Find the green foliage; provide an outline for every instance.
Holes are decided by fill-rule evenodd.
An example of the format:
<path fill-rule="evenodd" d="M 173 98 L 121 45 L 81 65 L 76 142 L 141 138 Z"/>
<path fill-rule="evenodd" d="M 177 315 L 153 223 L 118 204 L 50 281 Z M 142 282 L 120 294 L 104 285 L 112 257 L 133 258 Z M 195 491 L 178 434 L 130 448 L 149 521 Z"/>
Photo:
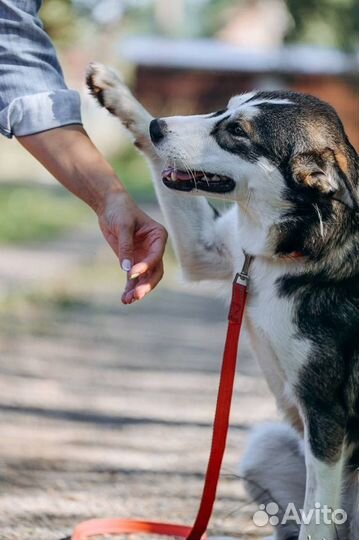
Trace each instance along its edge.
<path fill-rule="evenodd" d="M 204 37 L 211 37 L 225 25 L 230 19 L 232 8 L 237 7 L 246 2 L 248 0 L 208 0 L 208 2 L 203 6 L 200 20 L 201 24 L 199 30 L 199 34 Z"/>
<path fill-rule="evenodd" d="M 0 244 L 19 243 L 37 240 L 48 240 L 84 222 L 90 216 L 90 211 L 76 198 L 61 189 L 33 186 L 25 187 L 1 186 L 0 191 Z"/>
<path fill-rule="evenodd" d="M 288 37 L 288 41 L 297 41 L 330 46 L 335 46 L 345 50 L 354 50 L 358 47 L 359 27 L 359 12 L 357 0 L 286 0 L 289 9 L 295 22 L 295 26 Z"/>
<path fill-rule="evenodd" d="M 75 7 L 72 0 L 47 0 L 43 2 L 40 14 L 41 19 L 44 25 L 44 29 L 48 33 L 55 43 L 63 49 L 70 47 L 70 48 L 82 43 L 84 37 L 92 36 L 96 30 L 96 26 L 92 20 L 84 14 L 79 12 Z"/>
<path fill-rule="evenodd" d="M 333 46 L 346 50 L 353 50 L 358 47 L 359 27 L 359 10 L 357 6 L 357 0 L 285 0 L 287 6 L 295 24 L 287 37 L 287 42 L 301 42 L 329 46 Z M 99 29 L 90 16 L 91 10 L 81 10 L 75 7 L 73 0 L 46 0 L 41 11 L 41 15 L 47 31 L 58 44 L 72 46 L 81 39 L 81 34 L 96 33 Z M 233 9 L 255 0 L 187 0 L 186 4 L 188 24 L 182 30 L 183 36 L 201 37 L 211 37 L 230 20 Z M 154 8 L 154 2 L 145 4 L 134 2 L 126 2 L 124 17 L 118 24 L 118 30 L 127 34 L 158 33 Z"/>
<path fill-rule="evenodd" d="M 357 0 L 285 0 L 289 11 L 293 18 L 294 24 L 287 38 L 287 42 L 301 42 L 310 44 L 337 47 L 341 49 L 354 51 L 358 46 L 359 30 L 359 12 Z M 213 35 L 231 17 L 231 8 L 254 1 L 252 0 L 209 0 L 203 9 L 202 25 L 201 34 L 208 36 Z"/>
<path fill-rule="evenodd" d="M 48 0 L 43 3 L 40 14 L 46 31 L 57 43 L 65 44 L 72 40 L 76 24 L 76 20 L 74 16 L 74 12 L 71 0 Z"/>

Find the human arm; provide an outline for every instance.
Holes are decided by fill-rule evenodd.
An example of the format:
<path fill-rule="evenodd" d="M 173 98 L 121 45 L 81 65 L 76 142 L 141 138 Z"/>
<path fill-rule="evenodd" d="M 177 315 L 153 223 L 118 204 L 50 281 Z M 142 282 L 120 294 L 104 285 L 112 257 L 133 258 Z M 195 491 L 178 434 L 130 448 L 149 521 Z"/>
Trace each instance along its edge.
<path fill-rule="evenodd" d="M 157 285 L 163 274 L 163 265 L 162 258 L 167 237 L 165 229 L 138 208 L 120 183 L 114 172 L 93 144 L 81 126 L 66 126 L 34 135 L 19 137 L 19 142 L 39 161 L 70 191 L 85 202 L 96 212 L 102 233 L 120 260 L 122 268 L 128 272 L 128 280 L 122 299 L 123 303 L 128 304 L 141 299 Z"/>
<path fill-rule="evenodd" d="M 126 269 L 135 263 L 130 275 L 140 274 L 137 280 L 129 279 L 122 299 L 126 304 L 141 298 L 158 283 L 163 271 L 162 258 L 166 237 L 164 229 L 136 206 L 119 182 L 113 171 L 92 143 L 81 126 L 80 99 L 78 93 L 67 88 L 55 51 L 50 39 L 43 29 L 37 13 L 41 5 L 41 0 L 24 0 L 17 2 L 10 0 L 0 0 L 0 132 L 8 137 L 16 136 L 24 147 L 29 151 L 68 189 L 92 207 L 97 214 L 102 232 Z"/>

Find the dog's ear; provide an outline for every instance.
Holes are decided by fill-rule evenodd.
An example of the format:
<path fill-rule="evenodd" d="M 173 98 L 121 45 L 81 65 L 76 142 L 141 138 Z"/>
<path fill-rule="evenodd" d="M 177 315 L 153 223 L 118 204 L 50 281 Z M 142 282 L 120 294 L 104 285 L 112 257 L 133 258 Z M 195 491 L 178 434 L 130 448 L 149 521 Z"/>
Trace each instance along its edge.
<path fill-rule="evenodd" d="M 349 170 L 346 157 L 342 151 L 337 151 L 327 148 L 321 152 L 315 153 L 303 153 L 294 157 L 291 164 L 292 174 L 295 181 L 308 188 L 339 201 L 352 209 L 359 209 L 359 200 L 354 185 L 350 180 Z"/>

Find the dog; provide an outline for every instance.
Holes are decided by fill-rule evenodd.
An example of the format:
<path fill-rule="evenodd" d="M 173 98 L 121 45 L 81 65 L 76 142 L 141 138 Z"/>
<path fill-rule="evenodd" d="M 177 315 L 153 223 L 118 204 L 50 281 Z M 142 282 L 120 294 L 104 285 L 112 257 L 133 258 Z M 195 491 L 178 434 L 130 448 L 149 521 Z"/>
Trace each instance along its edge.
<path fill-rule="evenodd" d="M 224 109 L 210 114 L 154 119 L 134 97 L 115 72 L 99 64 L 91 64 L 87 74 L 88 87 L 99 103 L 120 119 L 132 136 L 136 146 L 146 157 L 152 170 L 156 193 L 184 274 L 190 280 L 214 280 L 230 282 L 243 263 L 244 253 L 252 256 L 245 321 L 252 347 L 286 422 L 266 424 L 254 431 L 240 468 L 249 492 L 260 505 L 275 501 L 279 508 L 278 518 L 283 518 L 289 502 L 309 516 L 316 510 L 329 512 L 325 519 L 303 519 L 301 523 L 279 519 L 274 538 L 278 540 L 356 540 L 359 529 L 359 501 L 358 482 L 359 448 L 359 232 L 358 155 L 346 136 L 341 122 L 333 108 L 315 97 L 287 91 L 255 91 L 233 97 Z M 232 207 L 222 215 L 207 201 L 206 196 L 233 202 Z M 334 522 L 334 513 L 341 511 L 347 518 L 342 526 Z"/>

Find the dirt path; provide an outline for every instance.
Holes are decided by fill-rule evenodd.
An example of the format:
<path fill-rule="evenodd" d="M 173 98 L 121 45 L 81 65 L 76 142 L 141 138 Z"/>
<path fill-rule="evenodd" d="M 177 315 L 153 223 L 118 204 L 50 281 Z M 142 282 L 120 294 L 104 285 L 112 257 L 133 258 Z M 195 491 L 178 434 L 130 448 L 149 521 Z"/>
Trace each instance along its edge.
<path fill-rule="evenodd" d="M 0 314 L 1 341 L 0 346 L 0 540 L 57 540 L 66 535 L 78 521 L 95 516 L 130 516 L 191 522 L 196 512 L 208 451 L 219 364 L 225 329 L 226 310 L 221 301 L 207 295 L 174 288 L 171 279 L 141 305 L 127 309 L 119 304 L 118 294 L 109 291 L 88 295 L 90 299 L 59 308 L 49 303 L 37 304 L 30 309 Z M 241 482 L 235 477 L 236 467 L 250 427 L 254 422 L 276 416 L 274 404 L 243 341 L 230 438 L 215 515 L 212 524 L 212 532 L 247 538 L 260 538 L 265 531 L 255 528 L 250 519 L 254 509 L 245 498 Z M 90 243 L 83 257 L 94 252 L 94 244 Z"/>
<path fill-rule="evenodd" d="M 96 252 L 103 247 L 103 242 L 94 223 L 89 226 L 85 226 L 63 238 L 52 241 L 37 243 L 21 246 L 0 246 L 0 299 L 11 292 L 21 290 L 25 292 L 30 288 L 42 286 L 44 282 L 53 281 L 69 273 L 79 266 L 93 260 Z"/>

